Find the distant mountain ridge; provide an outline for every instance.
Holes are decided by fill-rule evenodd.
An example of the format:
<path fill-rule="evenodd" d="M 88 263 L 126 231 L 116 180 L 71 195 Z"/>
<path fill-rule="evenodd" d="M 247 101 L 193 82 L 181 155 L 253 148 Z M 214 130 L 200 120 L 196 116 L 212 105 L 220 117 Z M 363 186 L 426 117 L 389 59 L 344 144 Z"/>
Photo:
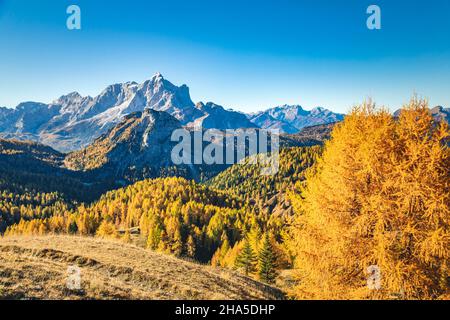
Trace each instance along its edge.
<path fill-rule="evenodd" d="M 307 127 L 338 122 L 344 120 L 344 115 L 342 114 L 335 113 L 327 109 L 320 107 L 315 108 L 310 111 L 305 110 L 299 105 L 283 105 L 260 112 L 250 115 L 249 119 L 258 126 L 265 129 L 278 129 L 282 133 L 294 134 Z"/>
<path fill-rule="evenodd" d="M 190 96 L 189 88 L 185 85 L 177 86 L 165 79 L 161 74 L 157 73 L 150 79 L 142 83 L 132 82 L 110 85 L 97 96 L 82 96 L 76 91 L 63 96 L 48 104 L 35 102 L 25 102 L 20 104 L 14 109 L 0 108 L 0 137 L 11 139 L 30 140 L 42 143 L 62 152 L 69 152 L 86 147 L 96 139 L 119 123 L 128 115 L 134 112 L 141 112 L 147 109 L 167 112 L 179 121 L 184 126 L 223 129 L 256 128 L 278 129 L 283 133 L 295 133 L 305 126 L 334 122 L 342 118 L 326 109 L 317 108 L 311 111 L 305 111 L 298 106 L 288 106 L 278 107 L 255 115 L 251 115 L 227 109 L 212 102 L 194 104 Z"/>
<path fill-rule="evenodd" d="M 441 106 L 437 106 L 431 109 L 432 116 L 439 121 L 445 121 L 448 123 L 450 123 L 450 108 L 445 108 Z"/>
<path fill-rule="evenodd" d="M 190 97 L 188 87 L 184 85 L 178 87 L 166 80 L 159 73 L 141 84 L 130 82 L 108 86 L 101 94 L 95 97 L 84 97 L 75 92 L 61 97 L 50 104 L 28 102 L 20 105 L 15 109 L 0 109 L 0 129 L 4 137 L 35 140 L 61 151 L 67 152 L 85 147 L 122 120 L 128 114 L 148 108 L 160 111 L 164 111 L 172 115 L 183 123 L 187 123 L 203 115 L 201 111 L 196 108 Z"/>
<path fill-rule="evenodd" d="M 231 110 L 227 110 L 223 107 L 211 102 L 205 103 L 199 102 L 196 106 L 197 109 L 201 110 L 205 115 L 187 125 L 193 128 L 214 129 L 222 129 L 220 130 L 228 129 L 251 128 L 258 128 L 258 126 L 249 120 L 245 114 L 235 111 Z"/>

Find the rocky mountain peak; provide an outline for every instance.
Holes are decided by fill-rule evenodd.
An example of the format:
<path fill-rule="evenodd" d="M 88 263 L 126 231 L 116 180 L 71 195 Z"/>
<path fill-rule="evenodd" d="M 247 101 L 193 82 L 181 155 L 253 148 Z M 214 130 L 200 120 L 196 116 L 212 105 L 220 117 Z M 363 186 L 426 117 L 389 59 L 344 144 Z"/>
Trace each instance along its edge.
<path fill-rule="evenodd" d="M 132 113 L 128 115 L 118 124 L 100 137 L 92 144 L 83 150 L 71 153 L 66 159 L 65 163 L 68 168 L 80 170 L 87 170 L 99 168 L 106 165 L 112 165 L 119 170 L 126 170 L 132 166 L 140 167 L 157 165 L 158 167 L 170 165 L 170 156 L 173 145 L 171 141 L 171 137 L 174 130 L 181 128 L 180 122 L 168 113 L 156 111 L 148 108 L 142 111 Z"/>
<path fill-rule="evenodd" d="M 310 111 L 304 109 L 299 105 L 283 105 L 255 114 L 250 117 L 251 121 L 262 128 L 269 129 L 278 129 L 284 133 L 295 133 L 306 127 L 342 121 L 345 115 L 335 113 L 322 107 L 315 108 Z"/>

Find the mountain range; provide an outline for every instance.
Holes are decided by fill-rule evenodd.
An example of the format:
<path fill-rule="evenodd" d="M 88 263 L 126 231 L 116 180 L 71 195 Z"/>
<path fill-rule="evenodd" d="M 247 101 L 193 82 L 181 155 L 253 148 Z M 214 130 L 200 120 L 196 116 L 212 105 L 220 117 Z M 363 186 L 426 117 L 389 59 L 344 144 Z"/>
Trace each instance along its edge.
<path fill-rule="evenodd" d="M 323 108 L 317 108 L 310 111 L 303 110 L 300 106 L 281 106 L 266 111 L 251 115 L 227 109 L 212 102 L 194 104 L 190 96 L 189 89 L 186 85 L 176 86 L 157 73 L 150 79 L 140 84 L 133 82 L 110 85 L 96 97 L 83 96 L 76 92 L 72 92 L 57 99 L 49 104 L 34 102 L 25 102 L 20 104 L 15 108 L 0 108 L 0 136 L 4 138 L 10 138 L 36 141 L 52 147 L 61 152 L 69 152 L 82 149 L 86 147 L 119 123 L 128 115 L 134 112 L 141 112 L 147 109 L 166 112 L 179 121 L 183 126 L 195 128 L 201 127 L 205 129 L 213 128 L 222 129 L 255 128 L 278 129 L 283 133 L 295 133 L 308 126 L 324 124 L 343 120 L 343 115 L 337 114 Z"/>
<path fill-rule="evenodd" d="M 172 150 L 177 143 L 171 140 L 172 131 L 184 127 L 180 121 L 168 113 L 151 109 L 132 113 L 124 117 L 122 121 L 85 148 L 68 153 L 65 157 L 62 167 L 75 171 L 91 172 L 95 174 L 97 180 L 103 180 L 108 179 L 130 181 L 173 175 L 199 180 L 213 176 L 227 168 L 226 164 L 202 165 L 174 165 L 172 161 Z M 285 148 L 297 146 L 309 146 L 322 144 L 324 140 L 328 138 L 333 126 L 332 124 L 303 128 L 299 133 L 288 135 L 284 134 L 280 136 L 280 142 L 281 148 Z M 186 131 L 193 140 L 194 128 L 187 127 Z M 220 128 L 227 123 L 215 123 Z M 208 142 L 204 142 L 204 147 L 208 145 Z M 221 146 L 225 149 L 225 143 Z"/>
<path fill-rule="evenodd" d="M 283 133 L 293 134 L 298 132 L 304 128 L 319 125 L 333 123 L 342 121 L 345 118 L 343 114 L 334 113 L 331 111 L 321 107 L 314 108 L 310 111 L 305 110 L 299 105 L 285 105 L 273 108 L 264 111 L 249 115 L 249 119 L 259 127 L 265 129 L 276 129 Z"/>

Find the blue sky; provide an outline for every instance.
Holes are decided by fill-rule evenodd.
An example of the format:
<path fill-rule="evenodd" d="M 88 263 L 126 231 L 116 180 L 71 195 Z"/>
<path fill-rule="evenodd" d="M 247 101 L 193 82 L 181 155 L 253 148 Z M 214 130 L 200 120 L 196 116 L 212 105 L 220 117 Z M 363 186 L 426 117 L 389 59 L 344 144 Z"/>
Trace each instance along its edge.
<path fill-rule="evenodd" d="M 433 106 L 438 104 L 450 107 L 450 1 L 446 0 L 340 0 L 273 0 L 269 1 L 237 0 L 129 0 L 124 2 L 100 0 L 0 0 L 0 106 L 13 107 L 23 101 L 49 102 L 63 94 L 74 91 L 95 96 L 109 84 L 134 80 L 139 82 L 149 78 L 156 72 L 161 72 L 165 78 L 178 85 L 185 83 L 189 86 L 194 101 L 213 101 L 224 106 L 244 111 L 254 111 L 283 104 L 301 104 L 307 109 L 322 105 L 335 111 L 345 112 L 353 105 L 369 97 L 395 110 L 415 93 L 428 98 Z M 66 8 L 71 4 L 78 4 L 82 11 L 82 31 L 69 31 L 66 27 Z M 371 4 L 380 5 L 382 15 L 382 29 L 374 32 L 366 28 L 366 9 Z"/>

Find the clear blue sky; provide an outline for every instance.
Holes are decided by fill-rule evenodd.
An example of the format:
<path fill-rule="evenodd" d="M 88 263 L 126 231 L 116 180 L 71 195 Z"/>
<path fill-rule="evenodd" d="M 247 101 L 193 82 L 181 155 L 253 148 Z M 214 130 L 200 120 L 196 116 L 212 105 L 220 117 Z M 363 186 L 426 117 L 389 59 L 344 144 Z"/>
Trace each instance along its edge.
<path fill-rule="evenodd" d="M 176 85 L 187 83 L 194 101 L 213 101 L 224 106 L 245 111 L 254 111 L 282 104 L 301 104 L 307 109 L 320 106 L 343 112 L 367 97 L 372 97 L 379 103 L 395 109 L 408 100 L 414 93 L 430 98 L 432 104 L 450 107 L 450 0 L 258 0 L 130 0 L 126 1 L 86 0 L 0 0 L 0 106 L 13 107 L 23 101 L 49 102 L 63 94 L 73 91 L 86 95 L 96 95 L 109 84 L 134 80 L 139 82 L 149 78 L 158 71 Z M 80 5 L 82 12 L 82 31 L 70 31 L 66 29 L 66 7 L 71 4 Z M 371 31 L 366 28 L 366 9 L 371 4 L 378 4 L 382 11 L 382 31 Z"/>

